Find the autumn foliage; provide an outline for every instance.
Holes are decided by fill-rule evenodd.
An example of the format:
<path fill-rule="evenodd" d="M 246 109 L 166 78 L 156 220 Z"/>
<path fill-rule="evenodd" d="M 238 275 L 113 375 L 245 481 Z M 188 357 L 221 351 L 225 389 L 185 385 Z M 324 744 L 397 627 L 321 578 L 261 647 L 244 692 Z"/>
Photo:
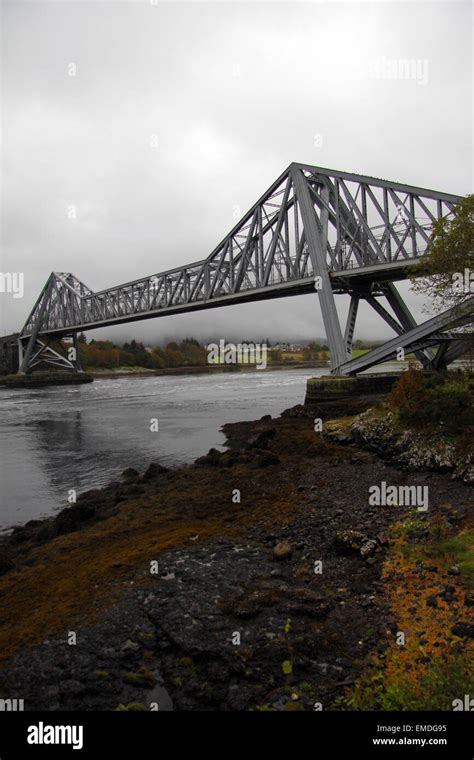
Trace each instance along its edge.
<path fill-rule="evenodd" d="M 415 427 L 441 428 L 448 432 L 459 432 L 474 424 L 474 380 L 467 372 L 434 373 L 430 374 L 417 369 L 415 365 L 410 365 L 409 369 L 401 374 L 400 378 L 394 386 L 388 400 L 390 405 L 397 412 L 399 420 L 404 424 Z"/>

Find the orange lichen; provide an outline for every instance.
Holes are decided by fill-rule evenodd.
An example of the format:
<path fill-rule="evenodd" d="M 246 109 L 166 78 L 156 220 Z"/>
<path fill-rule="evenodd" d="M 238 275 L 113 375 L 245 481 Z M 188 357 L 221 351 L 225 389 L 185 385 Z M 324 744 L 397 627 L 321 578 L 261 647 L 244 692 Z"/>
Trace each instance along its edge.
<path fill-rule="evenodd" d="M 391 613 L 396 622 L 397 632 L 387 638 L 388 648 L 381 654 L 376 652 L 371 658 L 370 665 L 362 675 L 348 703 L 361 709 L 403 709 L 396 702 L 404 703 L 409 693 L 412 709 L 425 709 L 430 699 L 439 701 L 448 710 L 450 695 L 436 692 L 445 688 L 441 681 L 449 677 L 450 668 L 457 668 L 456 677 L 469 687 L 469 664 L 474 658 L 474 642 L 466 639 L 461 645 L 461 639 L 451 631 L 455 621 L 467 621 L 472 614 L 464 602 L 468 579 L 464 574 L 454 575 L 447 573 L 457 558 L 448 552 L 441 551 L 444 536 L 438 534 L 441 518 L 438 512 L 426 524 L 431 535 L 422 535 L 414 542 L 409 540 L 406 529 L 407 523 L 399 522 L 392 526 L 390 548 L 383 566 L 382 578 Z M 447 584 L 455 589 L 447 600 L 438 594 Z M 464 525 L 461 535 L 473 524 L 472 516 Z M 430 695 L 424 694 L 428 681 L 432 690 Z M 404 633 L 404 644 L 396 638 Z M 420 559 L 429 569 L 419 564 Z"/>

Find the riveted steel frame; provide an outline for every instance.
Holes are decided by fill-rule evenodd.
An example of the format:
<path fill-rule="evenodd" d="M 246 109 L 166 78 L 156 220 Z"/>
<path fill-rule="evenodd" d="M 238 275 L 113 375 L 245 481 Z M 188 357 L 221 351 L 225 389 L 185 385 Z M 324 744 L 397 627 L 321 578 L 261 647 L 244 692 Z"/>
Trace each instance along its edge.
<path fill-rule="evenodd" d="M 333 373 L 345 372 L 350 355 L 359 302 L 364 298 L 401 335 L 417 326 L 393 283 L 407 277 L 408 270 L 428 249 L 433 221 L 451 212 L 460 197 L 370 177 L 293 163 L 272 185 L 205 259 L 94 293 L 72 273 L 52 272 L 20 334 L 20 372 L 28 371 L 43 361 L 52 363 L 60 361 L 39 345 L 90 329 L 195 310 L 264 299 L 315 292 L 315 277 L 319 282 L 317 293 L 331 354 Z M 350 294 L 351 302 L 345 330 L 341 326 L 335 295 Z M 383 296 L 394 313 L 393 318 L 377 301 Z M 433 359 L 433 354 L 424 349 L 421 354 L 427 364 Z"/>

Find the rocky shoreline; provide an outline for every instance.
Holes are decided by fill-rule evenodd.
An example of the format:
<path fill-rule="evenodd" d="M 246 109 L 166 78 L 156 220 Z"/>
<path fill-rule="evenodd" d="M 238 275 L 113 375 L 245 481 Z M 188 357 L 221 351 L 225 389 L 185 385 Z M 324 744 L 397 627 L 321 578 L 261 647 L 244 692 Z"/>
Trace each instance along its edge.
<path fill-rule="evenodd" d="M 212 450 L 192 465 L 172 470 L 153 464 L 142 475 L 129 468 L 118 482 L 80 496 L 77 503 L 48 520 L 32 521 L 1 540 L 0 583 L 0 698 L 23 698 L 26 710 L 284 710 L 351 709 L 347 695 L 377 657 L 386 658 L 402 623 L 410 636 L 418 634 L 429 597 L 414 591 L 408 618 L 393 594 L 401 590 L 415 567 L 437 605 L 428 605 L 434 628 L 425 635 L 434 648 L 423 646 L 424 668 L 440 650 L 461 654 L 469 651 L 474 630 L 469 618 L 471 601 L 462 570 L 454 570 L 449 555 L 432 570 L 419 558 L 404 570 L 396 566 L 399 536 L 396 526 L 417 518 L 428 536 L 434 520 L 450 531 L 464 531 L 471 525 L 472 489 L 444 473 L 422 471 L 409 474 L 410 484 L 430 487 L 432 502 L 429 514 L 414 516 L 410 507 L 368 506 L 368 487 L 382 481 L 405 485 L 408 473 L 349 440 L 321 435 L 314 431 L 314 418 L 346 420 L 368 409 L 369 400 L 343 400 L 289 409 L 278 418 L 224 425 L 228 451 Z"/>

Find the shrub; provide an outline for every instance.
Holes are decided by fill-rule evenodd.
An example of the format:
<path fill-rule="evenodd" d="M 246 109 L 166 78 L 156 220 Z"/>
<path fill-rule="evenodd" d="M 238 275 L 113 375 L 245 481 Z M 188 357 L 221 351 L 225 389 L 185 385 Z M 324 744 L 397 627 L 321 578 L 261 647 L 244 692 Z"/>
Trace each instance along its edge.
<path fill-rule="evenodd" d="M 400 422 L 411 426 L 442 427 L 448 432 L 458 432 L 474 423 L 474 381 L 467 373 L 457 372 L 442 374 L 429 374 L 417 369 L 414 365 L 410 365 L 409 369 L 403 373 L 393 388 L 388 400 L 389 404 L 397 411 Z"/>
<path fill-rule="evenodd" d="M 453 709 L 453 700 L 460 698 L 467 693 L 472 693 L 473 684 L 468 656 L 464 654 L 444 657 L 434 657 L 427 668 L 421 674 L 418 680 L 412 672 L 398 671 L 389 678 L 383 668 L 373 666 L 364 672 L 356 684 L 351 694 L 346 700 L 347 705 L 353 710 L 365 710 L 402 711 L 407 710 L 420 711 L 433 710 L 449 711 Z"/>

